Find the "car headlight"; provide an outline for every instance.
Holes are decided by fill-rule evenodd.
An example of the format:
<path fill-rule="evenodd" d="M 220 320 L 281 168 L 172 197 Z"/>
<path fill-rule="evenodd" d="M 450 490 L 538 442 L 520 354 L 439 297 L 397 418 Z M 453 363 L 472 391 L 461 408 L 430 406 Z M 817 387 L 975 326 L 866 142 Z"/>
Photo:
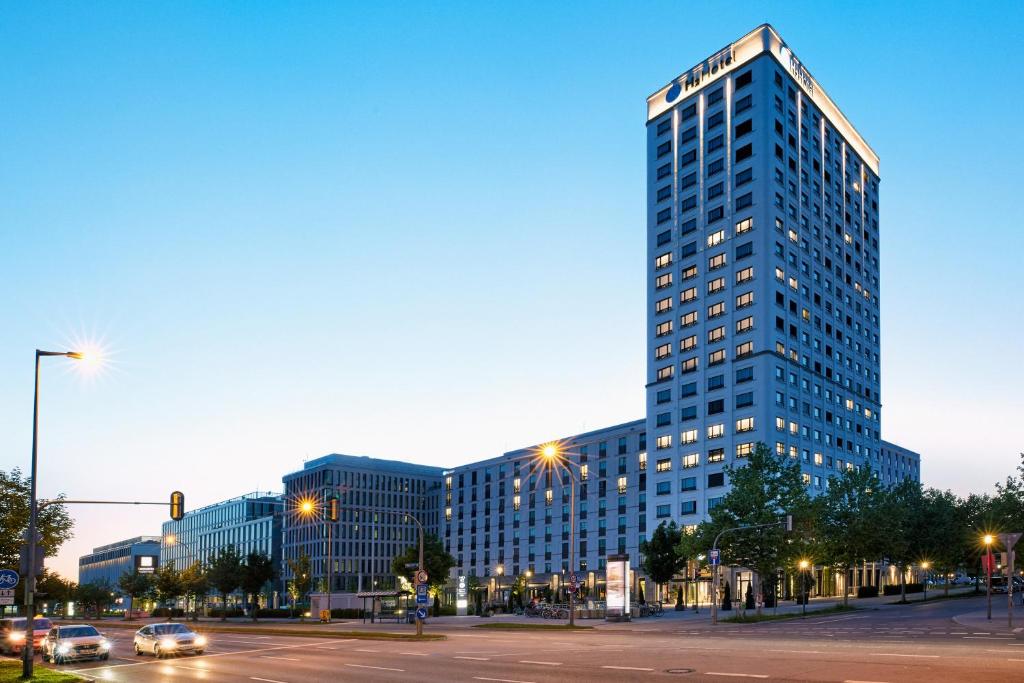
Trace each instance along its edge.
<path fill-rule="evenodd" d="M 71 651 L 71 646 L 68 644 L 62 644 L 57 647 L 57 652 L 62 655 L 67 654 Z"/>
<path fill-rule="evenodd" d="M 207 638 L 199 634 L 194 641 L 197 646 L 205 646 L 207 643 Z"/>
<path fill-rule="evenodd" d="M 16 642 L 20 642 L 25 640 L 25 632 L 15 631 L 10 633 L 9 640 Z"/>
<path fill-rule="evenodd" d="M 162 649 L 176 649 L 177 645 L 176 641 L 172 639 L 162 639 L 159 644 Z"/>
<path fill-rule="evenodd" d="M 109 650 L 111 646 L 110 642 L 105 639 L 102 639 L 99 643 L 99 648 L 103 650 Z"/>

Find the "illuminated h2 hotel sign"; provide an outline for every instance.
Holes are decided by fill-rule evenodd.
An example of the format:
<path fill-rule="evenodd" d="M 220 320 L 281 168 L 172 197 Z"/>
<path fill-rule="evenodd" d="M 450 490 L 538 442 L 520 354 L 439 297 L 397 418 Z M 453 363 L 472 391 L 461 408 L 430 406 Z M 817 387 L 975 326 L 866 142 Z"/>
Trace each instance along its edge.
<path fill-rule="evenodd" d="M 717 75 L 720 70 L 724 71 L 732 64 L 734 57 L 732 46 L 730 45 L 679 77 L 676 83 L 671 87 L 666 95 L 668 102 L 676 99 L 682 90 L 688 91 L 693 88 L 699 87 L 703 81 Z M 682 87 L 679 86 L 679 80 L 683 83 Z"/>

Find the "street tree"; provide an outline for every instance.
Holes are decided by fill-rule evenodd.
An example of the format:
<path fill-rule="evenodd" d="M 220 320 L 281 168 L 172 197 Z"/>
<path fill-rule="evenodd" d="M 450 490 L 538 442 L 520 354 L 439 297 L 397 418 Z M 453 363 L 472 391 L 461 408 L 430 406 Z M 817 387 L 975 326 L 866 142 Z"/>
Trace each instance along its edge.
<path fill-rule="evenodd" d="M 192 620 L 197 622 L 200 602 L 204 600 L 210 588 L 208 577 L 201 563 L 196 561 L 189 566 L 182 570 L 180 574 L 183 594 L 186 600 L 186 605 L 191 601 L 193 607 L 192 614 Z"/>
<path fill-rule="evenodd" d="M 888 488 L 883 496 L 882 513 L 879 517 L 879 525 L 876 531 L 881 542 L 880 552 L 898 571 L 900 583 L 900 602 L 906 602 L 906 571 L 909 566 L 920 559 L 924 552 L 924 537 L 928 524 L 920 482 L 906 479 Z"/>
<path fill-rule="evenodd" d="M 207 575 L 210 585 L 221 597 L 222 606 L 221 621 L 225 621 L 227 617 L 227 596 L 240 587 L 242 576 L 242 565 L 241 558 L 235 549 L 234 545 L 230 545 L 211 558 L 208 564 Z"/>
<path fill-rule="evenodd" d="M 652 533 L 650 539 L 640 543 L 640 552 L 642 556 L 641 567 L 650 579 L 657 584 L 659 600 L 664 585 L 671 581 L 685 563 L 685 559 L 679 555 L 679 546 L 681 533 L 674 520 L 667 523 L 663 521 Z"/>
<path fill-rule="evenodd" d="M 152 589 L 153 585 L 153 579 L 152 575 L 146 574 L 142 574 L 132 571 L 125 571 L 120 577 L 118 583 L 120 589 L 129 598 L 128 607 L 125 614 L 125 619 L 130 621 L 133 617 L 134 600 L 148 595 Z"/>
<path fill-rule="evenodd" d="M 815 555 L 843 576 L 848 577 L 852 569 L 860 563 L 878 558 L 882 547 L 878 533 L 884 493 L 882 484 L 870 468 L 864 467 L 857 469 L 846 469 L 838 476 L 830 477 L 828 489 L 814 500 L 815 514 L 811 516 L 817 520 L 815 539 L 817 551 Z M 849 588 L 844 582 L 843 605 L 848 604 Z"/>
<path fill-rule="evenodd" d="M 180 574 L 172 560 L 158 567 L 153 574 L 153 590 L 158 604 L 167 608 L 168 619 L 173 620 L 174 610 L 177 600 L 184 593 Z"/>
<path fill-rule="evenodd" d="M 806 551 L 806 545 L 812 537 L 811 501 L 803 481 L 798 461 L 775 453 L 759 442 L 744 464 L 727 466 L 725 471 L 732 488 L 710 514 L 710 520 L 700 523 L 696 536 L 708 550 L 717 534 L 729 529 L 762 525 L 772 525 L 748 530 L 735 531 L 722 535 L 719 543 L 724 563 L 744 566 L 754 571 L 755 594 L 762 595 L 761 580 Z M 794 516 L 797 534 L 789 536 L 780 522 L 788 513 Z M 761 600 L 757 611 L 761 613 Z"/>
<path fill-rule="evenodd" d="M 257 622 L 258 596 L 268 582 L 272 581 L 275 575 L 274 565 L 270 557 L 263 552 L 249 552 L 244 563 L 241 567 L 241 576 L 240 585 L 244 594 L 251 596 L 251 605 L 252 621 Z"/>
<path fill-rule="evenodd" d="M 37 581 L 37 587 L 36 594 L 37 598 L 45 598 L 47 602 L 51 604 L 58 603 L 65 606 L 68 601 L 74 599 L 77 586 L 74 582 L 66 579 L 56 572 L 44 567 L 43 571 Z"/>
<path fill-rule="evenodd" d="M 441 541 L 436 535 L 427 533 L 424 538 L 424 567 L 428 574 L 428 582 L 432 589 L 441 589 L 447 582 L 450 569 L 455 565 L 456 561 L 445 549 Z M 414 577 L 419 554 L 418 543 L 409 547 L 402 553 L 394 558 L 392 564 L 392 570 L 394 574 L 406 578 L 409 582 L 414 584 Z"/>
<path fill-rule="evenodd" d="M 294 560 L 290 559 L 288 561 L 289 568 L 292 574 L 292 578 L 288 582 L 287 589 L 290 599 L 293 616 L 295 607 L 300 601 L 308 595 L 312 587 L 312 579 L 310 558 L 305 552 L 301 552 L 299 556 Z"/>
<path fill-rule="evenodd" d="M 102 615 L 108 605 L 109 606 L 113 598 L 112 587 L 108 581 L 101 580 L 79 585 L 76 592 L 76 597 L 79 603 L 81 603 L 85 609 L 92 607 L 97 620 L 102 619 Z"/>
<path fill-rule="evenodd" d="M 23 476 L 19 467 L 8 471 L 0 470 L 0 568 L 18 567 L 24 536 L 28 528 L 30 513 L 30 491 L 31 479 Z M 73 523 L 64 504 L 52 504 L 41 509 L 38 516 L 37 526 L 41 539 L 41 545 L 47 558 L 56 555 L 61 546 L 72 537 Z"/>

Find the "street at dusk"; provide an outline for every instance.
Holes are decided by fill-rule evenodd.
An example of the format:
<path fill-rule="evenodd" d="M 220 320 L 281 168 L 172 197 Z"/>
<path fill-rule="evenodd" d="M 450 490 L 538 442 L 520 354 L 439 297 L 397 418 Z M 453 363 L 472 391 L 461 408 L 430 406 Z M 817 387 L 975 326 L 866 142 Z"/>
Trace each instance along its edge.
<path fill-rule="evenodd" d="M 1024 16 L 1021 2 L 755 0 L 531 3 L 208 0 L 166 2 L 12 0 L 0 21 L 0 330 L 0 683 L 422 681 L 520 683 L 669 680 L 936 683 L 1024 681 L 1024 445 L 1020 405 L 1024 231 L 1015 226 L 1024 103 L 1016 44 Z"/>

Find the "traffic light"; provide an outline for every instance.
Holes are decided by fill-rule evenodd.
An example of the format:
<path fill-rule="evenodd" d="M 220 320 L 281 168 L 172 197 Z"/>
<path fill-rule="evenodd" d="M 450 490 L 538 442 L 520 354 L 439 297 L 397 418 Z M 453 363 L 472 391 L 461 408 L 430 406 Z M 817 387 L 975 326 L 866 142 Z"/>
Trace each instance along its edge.
<path fill-rule="evenodd" d="M 329 500 L 328 515 L 328 519 L 332 522 L 338 522 L 340 517 L 339 512 L 339 502 L 337 498 L 332 498 Z"/>
<path fill-rule="evenodd" d="M 28 556 L 29 552 L 29 546 L 28 544 L 29 534 L 27 530 L 22 536 L 24 543 L 20 548 L 19 567 L 19 572 L 22 577 L 37 576 L 41 575 L 43 570 L 45 555 L 45 550 L 41 543 L 41 534 L 36 533 L 36 537 L 34 563 L 34 567 L 30 568 Z"/>
<path fill-rule="evenodd" d="M 184 515 L 184 496 L 182 492 L 178 491 L 173 491 L 170 496 L 170 516 L 172 520 L 178 521 L 182 519 Z"/>

